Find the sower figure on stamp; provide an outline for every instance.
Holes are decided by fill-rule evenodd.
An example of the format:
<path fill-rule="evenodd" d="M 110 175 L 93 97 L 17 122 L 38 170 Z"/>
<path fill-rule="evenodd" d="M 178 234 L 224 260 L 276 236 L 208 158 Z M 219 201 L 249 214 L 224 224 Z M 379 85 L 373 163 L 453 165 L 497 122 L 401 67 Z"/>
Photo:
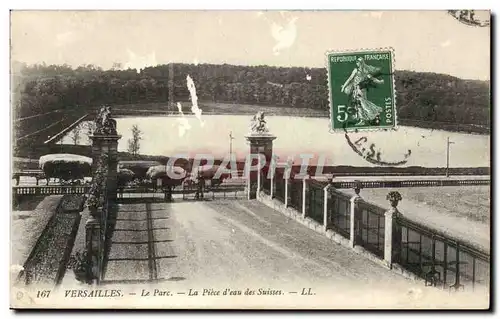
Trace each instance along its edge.
<path fill-rule="evenodd" d="M 367 88 L 376 86 L 374 85 L 384 83 L 383 79 L 378 79 L 374 76 L 380 74 L 380 68 L 368 65 L 361 56 L 356 60 L 356 68 L 354 69 L 349 77 L 341 87 L 341 91 L 348 95 L 349 95 L 349 101 L 356 111 L 355 119 L 359 121 L 355 125 L 365 125 L 365 123 L 375 120 L 384 109 L 381 107 L 368 100 L 367 95 Z"/>

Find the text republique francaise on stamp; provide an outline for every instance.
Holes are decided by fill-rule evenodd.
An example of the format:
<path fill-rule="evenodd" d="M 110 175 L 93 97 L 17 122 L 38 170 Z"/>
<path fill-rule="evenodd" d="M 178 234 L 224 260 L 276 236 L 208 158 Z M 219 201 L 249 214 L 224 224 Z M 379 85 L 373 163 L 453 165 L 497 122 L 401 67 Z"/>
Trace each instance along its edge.
<path fill-rule="evenodd" d="M 327 65 L 329 89 L 330 125 L 331 131 L 343 131 L 389 129 L 397 129 L 396 103 L 393 73 L 394 55 L 392 48 L 376 49 L 368 50 L 327 52 L 328 61 Z"/>

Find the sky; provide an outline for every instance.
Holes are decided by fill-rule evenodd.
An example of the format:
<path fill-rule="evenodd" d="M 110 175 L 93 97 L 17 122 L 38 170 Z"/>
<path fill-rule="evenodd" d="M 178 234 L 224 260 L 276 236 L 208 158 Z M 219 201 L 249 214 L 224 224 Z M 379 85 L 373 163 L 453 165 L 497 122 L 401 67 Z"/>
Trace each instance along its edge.
<path fill-rule="evenodd" d="M 327 51 L 390 47 L 394 48 L 396 69 L 450 74 L 461 78 L 485 80 L 490 80 L 490 27 L 477 27 L 465 25 L 452 17 L 445 11 L 213 11 L 14 11 L 11 15 L 11 59 L 27 63 L 68 64 L 75 67 L 84 64 L 94 64 L 108 70 L 115 63 L 120 63 L 125 67 L 138 68 L 171 62 L 312 67 L 326 67 L 325 55 Z M 490 12 L 477 12 L 478 17 L 488 16 Z"/>

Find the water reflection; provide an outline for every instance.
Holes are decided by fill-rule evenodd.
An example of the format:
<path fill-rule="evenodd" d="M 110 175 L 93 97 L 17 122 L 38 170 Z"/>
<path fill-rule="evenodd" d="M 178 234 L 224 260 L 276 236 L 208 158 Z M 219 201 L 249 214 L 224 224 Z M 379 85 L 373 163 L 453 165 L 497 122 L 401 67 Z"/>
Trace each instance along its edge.
<path fill-rule="evenodd" d="M 203 127 L 195 116 L 186 116 L 190 128 L 182 137 L 178 137 L 178 119 L 173 116 L 151 117 L 126 117 L 117 119 L 117 128 L 122 137 L 119 143 L 119 151 L 127 151 L 127 141 L 132 137 L 131 128 L 135 123 L 143 133 L 139 154 L 174 156 L 178 155 L 193 156 L 197 153 L 208 154 L 221 158 L 229 154 L 229 142 L 228 133 L 233 132 L 232 150 L 240 160 L 248 154 L 248 145 L 244 136 L 247 134 L 251 116 L 245 115 L 205 115 Z M 355 141 L 365 136 L 376 145 L 384 159 L 399 159 L 411 149 L 411 156 L 405 166 L 446 167 L 446 141 L 448 136 L 454 143 L 450 149 L 450 167 L 490 166 L 490 137 L 485 135 L 458 133 L 410 127 L 400 127 L 397 132 L 390 131 L 350 133 L 350 138 Z M 314 154 L 315 158 L 326 156 L 326 165 L 376 166 L 367 162 L 352 150 L 347 143 L 343 133 L 329 133 L 329 123 L 327 118 L 311 118 L 276 116 L 269 116 L 267 120 L 270 131 L 278 137 L 274 143 L 274 151 L 279 157 L 278 161 L 283 162 L 290 156 L 294 156 L 294 162 L 300 164 L 300 153 Z M 70 132 L 63 139 L 63 144 L 74 144 Z M 83 134 L 79 144 L 89 144 L 88 139 Z"/>

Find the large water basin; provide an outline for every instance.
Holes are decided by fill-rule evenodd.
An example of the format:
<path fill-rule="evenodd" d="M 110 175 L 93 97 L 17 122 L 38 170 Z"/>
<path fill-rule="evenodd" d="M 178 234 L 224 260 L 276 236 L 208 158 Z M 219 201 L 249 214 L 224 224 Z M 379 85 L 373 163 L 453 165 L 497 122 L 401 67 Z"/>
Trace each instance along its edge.
<path fill-rule="evenodd" d="M 250 149 L 244 136 L 249 133 L 249 126 L 252 116 L 240 115 L 203 115 L 200 120 L 193 116 L 166 116 L 126 117 L 117 119 L 117 130 L 122 137 L 119 143 L 118 151 L 127 151 L 128 141 L 132 136 L 132 125 L 137 125 L 143 134 L 140 143 L 140 154 L 174 156 L 193 156 L 197 154 L 210 154 L 217 158 L 228 156 L 230 148 L 230 132 L 232 137 L 232 150 L 240 160 L 245 157 Z M 451 143 L 449 149 L 450 167 L 474 167 L 490 165 L 490 136 L 486 135 L 459 133 L 400 126 L 397 131 L 368 131 L 348 134 L 348 137 L 353 143 L 366 136 L 366 144 L 360 143 L 360 147 L 368 147 L 373 143 L 375 151 L 380 152 L 380 160 L 387 162 L 398 162 L 405 159 L 405 154 L 410 154 L 404 166 L 445 167 L 448 137 Z M 301 162 L 300 156 L 315 156 L 313 162 L 322 156 L 329 165 L 376 166 L 363 158 L 350 147 L 343 132 L 335 133 L 329 132 L 329 120 L 325 118 L 313 118 L 278 116 L 270 116 L 266 118 L 269 131 L 277 137 L 274 142 L 274 152 L 282 162 L 293 155 L 295 164 Z M 61 143 L 69 144 L 73 143 L 70 132 Z M 87 137 L 82 136 L 80 143 L 88 143 Z"/>

